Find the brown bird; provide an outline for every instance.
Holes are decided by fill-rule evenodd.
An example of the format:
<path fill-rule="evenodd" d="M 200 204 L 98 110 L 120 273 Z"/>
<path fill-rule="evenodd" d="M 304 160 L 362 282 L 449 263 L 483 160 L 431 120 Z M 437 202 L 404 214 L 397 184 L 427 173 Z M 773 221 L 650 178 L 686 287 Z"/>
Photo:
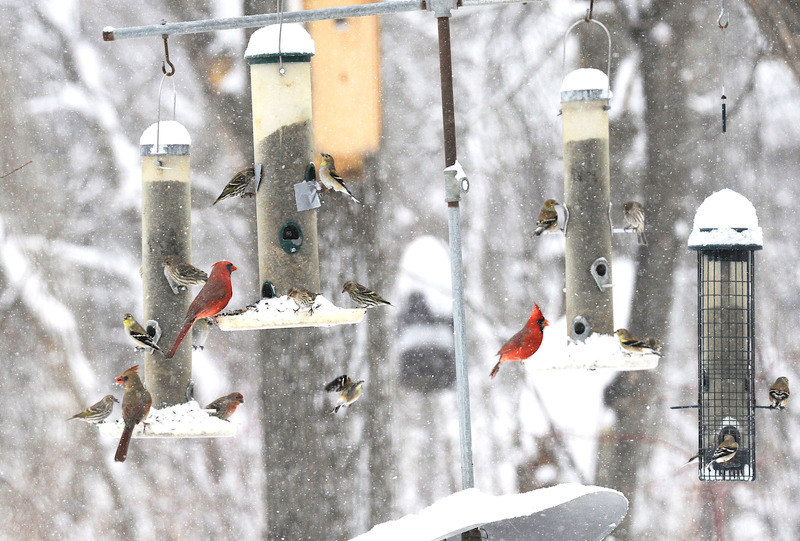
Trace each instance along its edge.
<path fill-rule="evenodd" d="M 207 273 L 196 267 L 188 263 L 181 260 L 178 256 L 171 255 L 164 258 L 163 264 L 164 268 L 164 274 L 174 293 L 178 294 L 180 290 L 185 290 L 189 289 L 193 286 L 206 284 L 208 277 Z"/>
<path fill-rule="evenodd" d="M 287 296 L 293 300 L 298 307 L 295 312 L 308 309 L 310 314 L 313 315 L 314 306 L 314 302 L 318 294 L 314 293 L 307 289 L 300 287 L 293 287 L 288 291 Z"/>
<path fill-rule="evenodd" d="M 239 405 L 244 403 L 243 394 L 235 392 L 219 398 L 218 398 L 206 406 L 205 409 L 212 409 L 216 411 L 212 413 L 210 411 L 208 415 L 224 420 L 228 420 L 231 415 L 235 412 Z"/>
<path fill-rule="evenodd" d="M 769 399 L 771 404 L 771 408 L 775 409 L 775 408 L 783 410 L 788 402 L 790 393 L 788 383 L 788 378 L 784 377 L 779 377 L 769 389 Z"/>
<path fill-rule="evenodd" d="M 79 419 L 91 423 L 102 423 L 105 419 L 109 417 L 113 410 L 114 404 L 120 402 L 112 395 L 107 395 L 96 403 L 90 406 L 81 412 L 71 417 L 67 420 Z"/>
<path fill-rule="evenodd" d="M 255 177 L 255 169 L 253 165 L 237 172 L 224 188 L 222 192 L 212 205 L 212 206 L 221 201 L 238 196 L 245 197 L 255 195 L 247 192 Z"/>
<path fill-rule="evenodd" d="M 346 282 L 343 286 L 342 293 L 348 293 L 351 299 L 361 308 L 368 308 L 375 307 L 382 304 L 391 306 L 390 302 L 385 300 L 378 294 L 366 287 L 352 280 Z"/>
<path fill-rule="evenodd" d="M 539 236 L 546 231 L 555 231 L 558 226 L 558 215 L 556 207 L 559 203 L 554 199 L 549 199 L 544 202 L 537 221 L 537 227 L 532 236 Z"/>
<path fill-rule="evenodd" d="M 124 393 L 121 406 L 124 429 L 115 456 L 115 462 L 122 462 L 126 460 L 128 448 L 134 428 L 137 424 L 145 419 L 149 413 L 152 403 L 152 396 L 144 387 L 138 375 L 138 364 L 127 370 L 115 379 L 116 384 L 124 386 Z"/>
<path fill-rule="evenodd" d="M 634 229 L 637 234 L 637 240 L 639 245 L 646 246 L 647 244 L 646 236 L 644 231 L 645 221 L 645 211 L 642 205 L 635 201 L 629 201 L 624 204 L 623 211 L 623 216 L 627 226 L 626 229 Z"/>

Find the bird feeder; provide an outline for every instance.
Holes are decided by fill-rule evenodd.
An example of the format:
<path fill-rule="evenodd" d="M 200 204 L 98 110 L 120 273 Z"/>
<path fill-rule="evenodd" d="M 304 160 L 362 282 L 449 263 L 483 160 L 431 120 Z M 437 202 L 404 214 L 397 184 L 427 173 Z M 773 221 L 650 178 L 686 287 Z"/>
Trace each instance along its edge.
<path fill-rule="evenodd" d="M 751 481 L 755 479 L 755 414 L 754 372 L 755 352 L 754 319 L 754 252 L 762 248 L 762 234 L 753 205 L 744 196 L 725 188 L 708 197 L 697 210 L 688 244 L 690 249 L 698 252 L 698 383 L 700 480 L 713 481 Z M 716 448 L 726 434 L 731 434 L 739 446 L 732 460 L 707 466 Z"/>

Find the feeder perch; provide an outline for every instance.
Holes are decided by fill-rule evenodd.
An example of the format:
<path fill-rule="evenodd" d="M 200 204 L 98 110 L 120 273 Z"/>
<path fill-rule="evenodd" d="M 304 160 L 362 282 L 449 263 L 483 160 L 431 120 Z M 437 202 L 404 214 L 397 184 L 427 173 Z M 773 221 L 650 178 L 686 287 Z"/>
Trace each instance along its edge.
<path fill-rule="evenodd" d="M 308 327 L 322 327 L 358 323 L 363 320 L 366 310 L 362 308 L 350 309 L 337 307 L 320 294 L 315 298 L 313 310 L 297 310 L 297 305 L 285 295 L 277 298 L 262 298 L 258 303 L 248 306 L 245 310 L 228 312 L 216 316 L 216 323 L 220 329 L 224 331 Z"/>
<path fill-rule="evenodd" d="M 754 252 L 762 248 L 762 234 L 753 205 L 743 196 L 726 188 L 708 197 L 697 210 L 688 244 L 690 249 L 698 252 L 698 383 L 700 479 L 710 481 L 751 481 L 755 479 L 755 414 L 754 363 L 755 359 L 754 310 Z M 715 449 L 726 434 L 732 434 L 739 447 L 735 456 L 727 462 L 706 467 Z"/>
<path fill-rule="evenodd" d="M 186 403 L 158 410 L 153 407 L 144 422 L 136 425 L 133 432 L 132 438 L 192 438 L 231 437 L 236 435 L 238 424 L 234 417 L 230 420 L 224 420 L 211 416 L 194 400 Z M 121 437 L 124 426 L 122 419 L 118 419 L 112 423 L 108 422 L 97 425 L 101 436 L 117 439 Z"/>

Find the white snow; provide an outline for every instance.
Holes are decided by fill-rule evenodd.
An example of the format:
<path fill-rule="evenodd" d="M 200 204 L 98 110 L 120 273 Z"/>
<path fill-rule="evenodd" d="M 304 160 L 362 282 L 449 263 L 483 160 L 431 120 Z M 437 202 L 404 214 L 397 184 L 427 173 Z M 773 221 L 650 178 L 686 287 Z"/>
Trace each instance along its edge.
<path fill-rule="evenodd" d="M 357 323 L 363 320 L 366 310 L 362 308 L 349 309 L 337 307 L 320 293 L 315 299 L 312 314 L 310 310 L 298 310 L 297 304 L 286 295 L 269 299 L 261 299 L 258 303 L 248 306 L 243 313 L 236 314 L 224 313 L 216 317 L 216 322 L 219 328 L 224 331 L 241 330 L 252 330 L 270 328 L 313 327 L 330 326 L 344 324 Z"/>
<path fill-rule="evenodd" d="M 315 44 L 309 33 L 299 23 L 284 24 L 280 36 L 280 45 L 278 41 L 279 33 L 279 25 L 272 25 L 261 28 L 252 34 L 245 52 L 245 59 L 263 55 L 276 55 L 280 54 L 297 55 L 315 55 Z"/>
<path fill-rule="evenodd" d="M 564 77 L 560 90 L 563 101 L 569 101 L 575 97 L 567 98 L 569 96 L 573 96 L 577 93 L 582 93 L 585 91 L 604 91 L 598 99 L 610 99 L 611 95 L 609 88 L 609 83 L 607 74 L 600 70 L 593 68 L 581 68 L 571 72 Z"/>
<path fill-rule="evenodd" d="M 445 242 L 438 238 L 428 235 L 424 235 L 409 243 L 401 256 L 400 269 L 395 287 L 395 298 L 404 299 L 407 292 L 419 292 L 423 294 L 431 311 L 437 315 L 452 314 L 452 297 L 449 248 Z"/>
<path fill-rule="evenodd" d="M 177 437 L 189 438 L 212 437 L 230 437 L 236 434 L 238 425 L 235 421 L 235 415 L 229 420 L 222 420 L 209 414 L 195 401 L 192 401 L 159 410 L 152 408 L 145 421 L 136 425 L 133 434 L 133 438 L 154 438 Z M 107 422 L 96 425 L 101 436 L 119 439 L 125 426 L 121 418 L 112 423 Z"/>
<path fill-rule="evenodd" d="M 695 248 L 719 246 L 737 246 L 760 247 L 764 244 L 762 230 L 758 225 L 758 220 L 754 206 L 747 198 L 732 190 L 727 188 L 714 193 L 705 199 L 696 212 L 694 220 L 693 230 L 689 237 L 688 244 L 690 248 Z"/>
<path fill-rule="evenodd" d="M 520 494 L 513 494 L 497 496 L 486 494 L 475 488 L 461 491 L 448 496 L 423 509 L 419 513 L 407 515 L 399 519 L 377 525 L 368 532 L 352 539 L 351 541 L 387 541 L 412 539 L 422 541 L 426 540 L 443 539 L 478 526 L 511 518 L 526 516 L 551 508 L 585 495 L 600 492 L 619 493 L 607 488 L 574 484 L 563 484 Z"/>
<path fill-rule="evenodd" d="M 176 121 L 162 121 L 159 123 L 153 123 L 144 131 L 140 139 L 140 146 L 146 146 L 155 147 L 157 137 L 159 145 L 191 145 L 191 136 L 185 127 Z"/>

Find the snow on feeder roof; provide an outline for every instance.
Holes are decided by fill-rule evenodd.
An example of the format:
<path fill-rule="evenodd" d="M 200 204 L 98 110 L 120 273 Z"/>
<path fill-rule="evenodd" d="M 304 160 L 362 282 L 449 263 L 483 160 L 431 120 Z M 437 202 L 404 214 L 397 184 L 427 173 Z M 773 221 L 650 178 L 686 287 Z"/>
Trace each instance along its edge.
<path fill-rule="evenodd" d="M 141 155 L 145 156 L 150 155 L 165 154 L 172 155 L 185 155 L 189 153 L 189 148 L 191 144 L 191 137 L 189 133 L 183 125 L 176 121 L 163 121 L 150 125 L 143 133 L 140 140 Z M 155 149 L 157 142 L 159 147 Z"/>
<path fill-rule="evenodd" d="M 270 62 L 275 61 L 279 55 L 286 61 L 306 59 L 315 54 L 315 44 L 309 33 L 298 22 L 289 24 L 283 24 L 278 43 L 280 25 L 272 25 L 261 28 L 252 34 L 245 52 L 245 57 L 251 64 L 263 60 Z"/>
<path fill-rule="evenodd" d="M 178 437 L 183 438 L 232 437 L 237 433 L 238 425 L 235 420 L 222 420 L 205 412 L 195 400 L 159 410 L 153 407 L 144 422 L 136 425 L 133 434 L 133 438 L 165 438 Z M 119 438 L 122 434 L 124 426 L 122 419 L 118 419 L 114 422 L 98 423 L 99 434 L 104 437 Z"/>
<path fill-rule="evenodd" d="M 695 250 L 710 248 L 717 248 L 736 247 L 742 249 L 761 249 L 763 245 L 763 237 L 762 230 L 759 226 L 755 208 L 749 200 L 737 192 L 726 188 L 715 193 L 705 199 L 696 212 L 694 220 L 693 230 L 689 237 L 688 248 Z"/>
<path fill-rule="evenodd" d="M 350 309 L 337 307 L 320 294 L 315 298 L 313 310 L 297 310 L 296 303 L 285 295 L 281 297 L 261 299 L 258 303 L 249 306 L 243 311 L 226 312 L 215 317 L 218 326 L 222 331 L 245 330 L 254 330 L 272 328 L 318 327 L 353 323 L 357 323 L 363 320 L 366 310 L 361 308 Z"/>
<path fill-rule="evenodd" d="M 593 68 L 581 68 L 571 72 L 565 76 L 560 89 L 562 102 L 571 101 L 602 100 L 609 100 L 612 96 L 609 86 L 608 76 L 603 71 Z"/>

